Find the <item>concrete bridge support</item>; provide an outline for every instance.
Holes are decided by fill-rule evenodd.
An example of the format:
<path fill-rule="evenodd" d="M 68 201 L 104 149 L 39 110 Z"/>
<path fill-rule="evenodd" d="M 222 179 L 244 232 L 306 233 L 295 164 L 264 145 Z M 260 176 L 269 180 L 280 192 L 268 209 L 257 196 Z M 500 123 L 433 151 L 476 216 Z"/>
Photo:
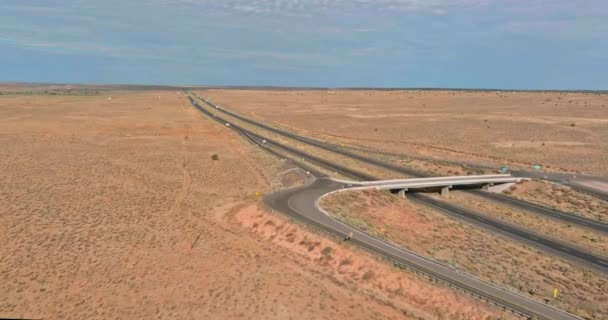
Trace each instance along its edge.
<path fill-rule="evenodd" d="M 512 186 L 516 184 L 514 183 L 503 183 L 505 184 L 500 184 L 496 185 L 492 184 L 484 185 L 482 189 L 485 191 L 487 191 L 493 193 L 501 193 L 506 190 L 510 188 Z"/>
<path fill-rule="evenodd" d="M 446 186 L 441 189 L 441 193 L 440 193 L 442 197 L 448 197 L 449 195 L 449 190 L 453 187 L 451 186 Z"/>
<path fill-rule="evenodd" d="M 408 190 L 406 189 L 401 189 L 398 193 L 399 197 L 403 198 L 405 199 L 406 197 L 405 192 Z"/>

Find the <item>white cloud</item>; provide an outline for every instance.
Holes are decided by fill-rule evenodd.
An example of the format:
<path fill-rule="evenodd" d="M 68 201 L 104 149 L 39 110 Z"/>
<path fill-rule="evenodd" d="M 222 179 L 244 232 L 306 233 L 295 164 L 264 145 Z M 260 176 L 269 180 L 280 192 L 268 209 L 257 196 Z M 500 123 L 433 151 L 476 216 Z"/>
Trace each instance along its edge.
<path fill-rule="evenodd" d="M 258 58 L 291 62 L 303 62 L 314 63 L 323 61 L 324 57 L 318 54 L 304 53 L 290 53 L 270 51 L 254 50 L 240 50 L 217 48 L 208 49 L 208 55 L 212 57 L 232 58 L 241 59 L 256 59 Z"/>
<path fill-rule="evenodd" d="M 331 12 L 346 13 L 355 10 L 400 11 L 426 11 L 438 14 L 442 14 L 446 8 L 453 7 L 476 7 L 483 6 L 490 2 L 495 2 L 498 0 L 225 0 L 221 1 L 211 0 L 163 0 L 167 3 L 178 3 L 185 4 L 200 5 L 211 8 L 234 10 L 251 13 L 264 14 L 269 14 L 292 15 Z"/>
<path fill-rule="evenodd" d="M 88 41 L 84 40 L 76 41 L 51 40 L 28 39 L 4 37 L 0 37 L 0 47 L 5 46 L 24 48 L 39 51 L 60 54 L 83 54 L 106 57 L 117 58 L 144 58 L 162 60 L 158 56 L 144 50 L 140 50 L 136 48 L 120 47 L 113 45 L 102 45 L 94 41 Z"/>
<path fill-rule="evenodd" d="M 607 14 L 608 6 L 605 0 L 590 0 L 583 2 L 564 0 L 512 0 L 508 1 L 494 0 L 220 0 L 159 0 L 169 4 L 181 4 L 198 5 L 210 8 L 238 11 L 255 14 L 272 15 L 306 15 L 324 13 L 339 13 L 346 14 L 354 12 L 418 12 L 440 15 L 444 15 L 456 10 L 469 9 L 489 8 L 507 13 L 531 15 L 542 15 L 575 11 L 584 14 Z"/>

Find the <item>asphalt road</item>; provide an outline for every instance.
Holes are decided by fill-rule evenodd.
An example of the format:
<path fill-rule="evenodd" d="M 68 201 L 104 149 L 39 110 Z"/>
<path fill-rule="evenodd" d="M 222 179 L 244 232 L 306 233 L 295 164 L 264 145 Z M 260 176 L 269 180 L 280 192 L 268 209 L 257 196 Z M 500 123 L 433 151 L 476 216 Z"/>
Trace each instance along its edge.
<path fill-rule="evenodd" d="M 428 174 L 409 168 L 403 167 L 376 159 L 371 158 L 345 150 L 338 145 L 320 141 L 275 128 L 239 115 L 223 108 L 217 108 L 214 104 L 207 102 L 208 105 L 223 113 L 245 122 L 298 141 L 305 143 L 376 166 L 382 168 L 408 175 L 415 177 L 428 177 Z M 527 211 L 535 214 L 544 216 L 582 227 L 608 234 L 608 224 L 557 210 L 536 204 L 502 195 L 474 190 L 476 191 L 466 191 L 478 196 Z M 196 97 L 201 98 L 195 94 Z"/>
<path fill-rule="evenodd" d="M 573 245 L 546 237 L 542 235 L 502 221 L 444 201 L 440 201 L 421 194 L 412 194 L 408 197 L 417 201 L 421 204 L 431 207 L 443 213 L 475 225 L 513 240 L 533 246 L 548 253 L 586 268 L 608 274 L 608 259 Z M 252 137 L 263 140 L 299 157 L 304 158 L 321 166 L 359 180 L 379 180 L 378 178 L 308 154 L 249 131 L 232 123 L 231 128 L 243 132 Z M 219 122 L 226 123 L 225 119 L 211 113 L 192 101 L 197 108 Z"/>
<path fill-rule="evenodd" d="M 542 179 L 569 186 L 574 189 L 584 193 L 587 193 L 598 198 L 608 201 L 608 177 L 599 177 L 582 174 L 560 173 L 545 172 L 539 171 L 518 170 L 514 170 L 513 173 L 523 177 L 526 177 Z"/>
<path fill-rule="evenodd" d="M 597 271 L 608 273 L 608 259 L 559 241 L 553 240 L 543 236 L 504 222 L 446 202 L 437 200 L 423 194 L 411 193 L 408 198 L 416 201 L 423 205 L 428 206 L 445 214 L 481 227 L 503 236 L 532 246 L 558 257 Z M 263 145 L 271 145 L 279 148 L 297 157 L 305 159 L 320 166 L 358 180 L 369 181 L 379 180 L 377 178 L 321 158 L 313 156 L 268 138 L 249 131 L 233 124 L 231 127 L 244 132 L 246 136 Z"/>
<path fill-rule="evenodd" d="M 595 176 L 577 173 L 565 173 L 547 172 L 540 170 L 513 170 L 509 171 L 514 175 L 521 177 L 536 178 L 568 186 L 580 192 L 589 194 L 600 199 L 608 201 L 608 177 Z M 399 157 L 405 157 L 418 160 L 427 161 L 433 161 L 447 165 L 464 165 L 471 168 L 483 170 L 495 170 L 498 168 L 492 166 L 482 165 L 478 163 L 462 160 L 458 161 L 443 159 L 439 159 L 411 154 L 405 155 L 394 152 L 381 151 L 382 154 Z M 345 147 L 349 150 L 353 150 L 373 153 L 378 151 L 368 147 L 350 145 Z"/>
<path fill-rule="evenodd" d="M 601 272 L 608 273 L 608 259 L 604 257 L 593 254 L 588 251 L 579 249 L 563 242 L 557 241 L 512 225 L 503 223 L 500 220 L 480 215 L 472 211 L 454 206 L 442 201 L 437 200 L 422 194 L 411 194 L 407 197 L 442 212 L 447 215 L 457 218 L 490 230 L 493 232 L 528 244 L 560 258 L 577 263 L 582 266 Z"/>
<path fill-rule="evenodd" d="M 341 189 L 346 186 L 339 182 L 326 178 L 320 178 L 307 185 L 277 192 L 266 196 L 263 201 L 270 207 L 297 220 L 341 238 L 345 238 L 352 232 L 351 242 L 363 248 L 380 255 L 396 263 L 407 266 L 440 281 L 463 290 L 473 295 L 490 301 L 519 313 L 545 320 L 570 320 L 579 318 L 542 303 L 534 301 L 526 297 L 484 281 L 465 273 L 458 272 L 448 267 L 426 258 L 394 246 L 390 244 L 351 227 L 330 217 L 319 209 L 317 204 L 320 197 L 332 191 Z"/>
<path fill-rule="evenodd" d="M 608 234 L 608 224 L 576 215 L 566 213 L 543 206 L 506 196 L 477 190 L 471 190 L 470 193 L 481 196 L 485 198 L 518 208 L 524 209 L 530 212 L 539 214 L 559 220 L 566 223 L 575 225 L 606 234 Z"/>
<path fill-rule="evenodd" d="M 477 279 L 470 275 L 458 272 L 436 262 L 397 247 L 373 237 L 331 218 L 320 210 L 317 205 L 318 200 L 323 194 L 346 187 L 342 183 L 334 181 L 325 177 L 321 177 L 310 184 L 267 195 L 264 200 L 267 205 L 305 223 L 339 237 L 345 237 L 351 232 L 353 233 L 352 242 L 397 263 L 408 266 L 431 277 L 456 287 L 480 298 L 488 300 L 514 311 L 542 319 L 566 320 L 579 318 L 544 304 L 484 281 Z M 268 150 L 268 144 L 275 143 L 235 125 L 230 127 Z M 194 101 L 190 99 L 194 106 L 211 118 L 221 123 L 226 123 L 226 121 L 208 112 Z"/>
<path fill-rule="evenodd" d="M 333 180 L 326 176 L 314 171 L 310 171 L 316 178 L 309 184 L 269 194 L 264 197 L 265 204 L 271 208 L 324 232 L 343 239 L 352 233 L 351 242 L 367 250 L 380 255 L 398 264 L 406 266 L 450 286 L 455 287 L 479 298 L 491 301 L 514 312 L 541 319 L 551 319 L 555 320 L 579 318 L 542 303 L 534 301 L 517 293 L 505 289 L 488 282 L 480 280 L 471 275 L 456 271 L 444 265 L 409 251 L 401 249 L 332 218 L 319 207 L 318 203 L 321 197 L 331 192 L 347 188 L 347 184 Z M 285 157 L 269 148 L 273 142 L 258 136 L 254 136 L 249 133 L 244 134 L 262 147 L 283 158 Z"/>

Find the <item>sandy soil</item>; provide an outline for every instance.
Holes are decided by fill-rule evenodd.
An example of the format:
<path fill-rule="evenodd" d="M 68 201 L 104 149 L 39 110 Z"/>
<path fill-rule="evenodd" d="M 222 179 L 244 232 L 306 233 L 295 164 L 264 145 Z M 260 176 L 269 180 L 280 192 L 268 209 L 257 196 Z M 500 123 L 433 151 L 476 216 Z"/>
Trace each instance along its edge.
<path fill-rule="evenodd" d="M 408 157 L 400 155 L 383 153 L 381 152 L 366 150 L 360 150 L 355 147 L 351 147 L 351 152 L 372 158 L 378 159 L 388 163 L 391 163 L 415 170 L 419 172 L 429 174 L 433 176 L 473 175 L 476 174 L 497 174 L 496 170 L 488 168 L 482 168 L 469 165 L 465 163 L 460 163 L 450 162 L 443 160 L 435 159 L 428 157 Z"/>
<path fill-rule="evenodd" d="M 608 166 L 605 156 L 608 152 L 608 94 L 560 93 L 417 91 L 297 91 L 209 90 L 199 92 L 230 109 L 283 127 L 321 138 L 373 147 L 383 150 L 459 160 L 470 160 L 497 166 L 506 164 L 512 167 L 530 168 L 534 164 L 541 164 L 548 170 L 585 172 L 595 174 L 607 174 Z"/>
<path fill-rule="evenodd" d="M 560 210 L 583 216 L 592 219 L 608 223 L 608 202 L 592 196 L 570 189 L 570 188 L 547 182 L 532 180 L 534 181 L 528 181 L 518 184 L 516 188 L 509 190 L 509 194 L 514 197 L 543 205 L 552 206 Z"/>
<path fill-rule="evenodd" d="M 346 243 L 336 239 L 328 239 L 308 230 L 305 226 L 293 223 L 279 215 L 273 215 L 252 206 L 237 213 L 234 218 L 247 229 L 259 236 L 261 239 L 268 240 L 304 258 L 303 266 L 312 267 L 331 281 L 346 287 L 365 291 L 379 301 L 400 311 L 406 318 L 427 319 L 468 319 L 517 318 L 507 313 L 498 311 L 472 298 L 456 294 L 448 288 L 434 286 L 424 277 L 408 272 L 401 271 L 395 267 Z"/>
<path fill-rule="evenodd" d="M 431 193 L 430 196 L 439 199 L 444 200 L 456 205 L 463 207 L 468 208 L 487 216 L 498 219 L 552 239 L 570 244 L 596 253 L 603 256 L 608 256 L 608 236 L 596 231 L 574 225 L 554 219 L 552 219 L 539 215 L 531 214 L 527 211 L 516 208 L 491 201 L 481 197 L 460 191 L 451 192 L 448 198 L 441 197 L 438 193 Z M 520 184 L 512 187 L 516 191 L 520 188 Z"/>
<path fill-rule="evenodd" d="M 536 250 L 496 236 L 394 196 L 387 192 L 365 190 L 334 193 L 322 199 L 321 205 L 329 212 L 347 223 L 406 248 L 482 278 L 514 289 L 533 298 L 550 303 L 575 314 L 593 319 L 608 319 L 608 282 L 605 276 L 592 272 L 584 271 L 574 265 L 541 253 Z M 552 291 L 557 287 L 561 292 L 557 299 L 552 299 Z"/>
<path fill-rule="evenodd" d="M 273 132 L 245 122 L 229 115 L 224 114 L 209 106 L 203 105 L 205 109 L 213 114 L 220 116 L 225 120 L 240 127 L 261 135 L 277 142 L 321 159 L 328 160 L 341 165 L 355 170 L 362 173 L 383 179 L 402 177 L 403 175 L 381 168 L 369 165 L 364 162 L 340 155 L 293 139 L 282 136 Z M 275 149 L 282 154 L 285 154 L 292 159 L 296 159 L 303 162 L 308 166 L 314 167 L 320 171 L 333 177 L 352 180 L 352 177 L 343 176 L 339 176 L 339 173 L 320 167 L 313 162 L 302 159 L 279 148 Z"/>
<path fill-rule="evenodd" d="M 405 274 L 394 276 L 387 264 L 359 287 L 359 271 L 343 267 L 346 276 L 329 277 L 331 268 L 319 270 L 325 264 L 263 237 L 230 218 L 258 201 L 260 194 L 280 184 L 298 184 L 303 178 L 295 173 L 284 173 L 291 168 L 244 143 L 239 136 L 201 117 L 182 96 L 173 91 L 144 92 L 106 92 L 96 96 L 0 96 L 0 105 L 0 243 L 0 316 L 57 319 L 136 318 L 223 319 L 227 318 L 288 319 L 419 319 L 435 319 L 435 314 L 455 314 L 457 319 L 481 319 L 500 316 L 500 312 L 448 290 L 431 286 L 424 280 Z M 389 298 L 395 305 L 390 304 L 367 284 L 379 282 L 386 273 L 389 277 L 401 277 L 400 284 L 412 290 L 403 294 L 403 298 Z M 352 254 L 357 264 L 359 253 L 343 250 L 335 256 Z M 438 302 L 443 298 L 451 301 L 448 309 Z M 400 287 L 383 289 L 400 294 Z"/>

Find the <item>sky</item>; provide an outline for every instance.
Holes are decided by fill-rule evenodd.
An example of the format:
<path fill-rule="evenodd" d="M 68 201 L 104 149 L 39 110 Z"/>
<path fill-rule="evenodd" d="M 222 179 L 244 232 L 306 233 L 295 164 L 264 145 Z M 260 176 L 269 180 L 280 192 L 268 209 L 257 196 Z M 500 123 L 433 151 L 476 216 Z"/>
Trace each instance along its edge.
<path fill-rule="evenodd" d="M 0 0 L 0 81 L 34 82 L 199 85 L 297 86 L 310 87 L 407 87 L 608 90 L 608 0 L 289 0 Z"/>

